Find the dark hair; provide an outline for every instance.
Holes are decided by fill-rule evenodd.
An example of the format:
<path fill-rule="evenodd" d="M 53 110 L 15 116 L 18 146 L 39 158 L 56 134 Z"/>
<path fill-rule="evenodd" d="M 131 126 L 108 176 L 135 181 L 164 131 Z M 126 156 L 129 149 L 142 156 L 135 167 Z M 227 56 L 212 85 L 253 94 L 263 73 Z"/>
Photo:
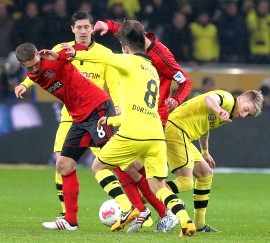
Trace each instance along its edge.
<path fill-rule="evenodd" d="M 22 63 L 23 62 L 31 61 L 35 56 L 37 52 L 37 50 L 35 46 L 31 43 L 24 43 L 20 45 L 16 48 L 16 57 L 18 60 L 18 61 Z"/>
<path fill-rule="evenodd" d="M 144 32 L 141 32 L 137 30 L 133 29 L 132 29 L 124 36 L 123 37 L 121 42 L 122 46 L 128 46 L 131 50 L 141 52 L 145 52 L 145 37 Z"/>
<path fill-rule="evenodd" d="M 118 39 L 120 42 L 124 36 L 132 29 L 136 30 L 143 33 L 145 32 L 144 30 L 144 26 L 139 21 L 135 20 L 125 20 L 121 25 L 121 26 L 119 30 L 115 35 Z"/>
<path fill-rule="evenodd" d="M 94 24 L 93 16 L 86 11 L 81 10 L 76 12 L 72 15 L 71 21 L 71 25 L 74 26 L 76 22 L 76 21 L 80 20 L 84 20 L 85 19 L 89 20 L 90 24 L 94 25 L 92 24 Z"/>

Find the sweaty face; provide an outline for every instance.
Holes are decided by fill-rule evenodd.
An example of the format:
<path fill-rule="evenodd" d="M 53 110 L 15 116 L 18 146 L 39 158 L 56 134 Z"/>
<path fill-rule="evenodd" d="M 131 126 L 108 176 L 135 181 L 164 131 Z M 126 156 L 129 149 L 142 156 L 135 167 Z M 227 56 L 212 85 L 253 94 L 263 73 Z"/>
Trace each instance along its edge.
<path fill-rule="evenodd" d="M 73 32 L 75 36 L 75 40 L 77 44 L 83 44 L 88 46 L 91 42 L 91 34 L 93 30 L 93 28 L 89 20 L 84 19 L 86 20 L 78 20 L 76 21 L 74 26 L 71 26 L 72 32 Z"/>
<path fill-rule="evenodd" d="M 238 97 L 237 100 L 237 105 L 235 110 L 234 111 L 233 117 L 238 118 L 244 118 L 248 116 L 254 116 L 256 112 L 256 109 L 254 103 L 251 101 L 242 97 Z"/>
<path fill-rule="evenodd" d="M 21 65 L 25 68 L 26 68 L 29 73 L 30 71 L 30 73 L 35 75 L 39 75 L 41 71 L 40 58 L 40 57 L 37 53 L 34 58 L 31 60 L 26 62 L 22 62 Z"/>

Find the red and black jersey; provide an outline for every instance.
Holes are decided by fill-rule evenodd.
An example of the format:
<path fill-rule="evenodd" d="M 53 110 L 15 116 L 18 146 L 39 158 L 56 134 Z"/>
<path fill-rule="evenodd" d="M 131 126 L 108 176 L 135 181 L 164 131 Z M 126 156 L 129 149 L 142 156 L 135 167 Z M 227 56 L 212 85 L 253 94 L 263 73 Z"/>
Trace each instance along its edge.
<path fill-rule="evenodd" d="M 180 105 L 189 93 L 191 89 L 191 81 L 185 73 L 180 65 L 176 61 L 173 55 L 167 47 L 162 44 L 154 34 L 149 33 L 145 33 L 147 38 L 151 40 L 151 44 L 146 51 L 146 54 L 152 58 L 152 65 L 156 68 L 159 75 L 160 81 L 160 94 L 158 110 L 163 125 L 165 125 L 167 121 L 169 113 L 165 101 L 170 95 L 171 84 L 173 80 L 177 82 L 178 87 L 172 96 Z M 118 31 L 122 24 L 109 20 L 104 20 L 108 25 L 108 31 L 114 33 Z"/>
<path fill-rule="evenodd" d="M 110 98 L 108 94 L 96 85 L 91 81 L 83 76 L 77 69 L 74 65 L 69 62 L 65 56 L 64 51 L 60 51 L 59 54 L 59 60 L 55 61 L 50 61 L 41 59 L 41 74 L 35 75 L 28 73 L 28 77 L 36 83 L 43 89 L 47 91 L 62 101 L 65 105 L 69 113 L 72 117 L 75 122 L 81 122 L 87 118 L 95 108 L 96 108 L 102 103 Z"/>

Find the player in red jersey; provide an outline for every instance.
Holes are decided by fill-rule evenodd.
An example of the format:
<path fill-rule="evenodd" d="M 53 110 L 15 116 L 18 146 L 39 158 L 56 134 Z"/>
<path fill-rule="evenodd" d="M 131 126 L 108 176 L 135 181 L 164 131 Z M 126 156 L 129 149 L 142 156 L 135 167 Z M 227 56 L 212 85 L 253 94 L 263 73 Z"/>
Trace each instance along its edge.
<path fill-rule="evenodd" d="M 70 63 L 64 51 L 58 52 L 59 57 L 57 61 L 46 60 L 49 58 L 45 51 L 38 52 L 35 46 L 30 43 L 24 43 L 17 47 L 16 52 L 17 59 L 28 72 L 27 76 L 42 88 L 61 100 L 67 108 L 74 121 L 68 133 L 60 156 L 57 160 L 56 165 L 57 172 L 62 175 L 63 183 L 63 192 L 66 211 L 65 217 L 54 222 L 47 222 L 43 223 L 43 227 L 50 229 L 78 230 L 77 214 L 78 210 L 78 203 L 79 184 L 76 173 L 76 162 L 90 146 L 97 147 L 102 147 L 116 131 L 113 127 L 109 126 L 99 129 L 97 127 L 98 120 L 103 116 L 116 116 L 115 109 L 110 97 L 107 93 L 81 74 L 74 65 Z M 17 97 L 21 98 L 26 90 L 22 88 L 15 91 Z M 122 189 L 119 193 L 124 195 Z M 82 47 L 82 45 L 76 47 Z"/>
<path fill-rule="evenodd" d="M 146 49 L 146 54 L 152 57 L 152 64 L 157 70 L 160 80 L 160 95 L 158 107 L 158 111 L 162 121 L 163 126 L 165 126 L 168 118 L 169 112 L 173 110 L 182 103 L 189 93 L 191 88 L 191 82 L 190 80 L 167 47 L 162 44 L 154 34 L 149 33 L 145 33 Z M 149 188 L 144 172 L 144 166 L 138 161 L 136 161 L 124 172 L 118 169 L 114 170 L 122 184 L 124 190 L 130 200 L 141 212 L 141 214 L 137 223 L 131 225 L 128 232 L 138 231 L 143 223 L 143 219 L 145 220 L 150 212 L 143 211 L 144 207 L 138 189 L 139 189 L 148 202 L 156 209 L 160 217 L 156 230 L 156 232 L 169 230 L 173 226 L 171 221 L 166 218 L 166 212 L 163 205 L 156 198 Z M 105 20 L 105 22 L 99 20 L 94 27 L 94 33 L 101 30 L 100 34 L 103 35 L 108 32 L 114 33 L 118 37 L 119 41 L 129 29 L 122 29 L 120 23 L 109 20 Z M 141 24 L 137 21 L 130 20 L 126 20 L 130 29 L 133 28 L 140 28 Z M 173 81 L 177 82 L 178 87 L 171 98 L 170 96 L 171 82 Z M 164 221 L 167 221 L 167 226 L 164 227 Z M 169 211 L 169 216 L 172 217 L 172 216 Z"/>

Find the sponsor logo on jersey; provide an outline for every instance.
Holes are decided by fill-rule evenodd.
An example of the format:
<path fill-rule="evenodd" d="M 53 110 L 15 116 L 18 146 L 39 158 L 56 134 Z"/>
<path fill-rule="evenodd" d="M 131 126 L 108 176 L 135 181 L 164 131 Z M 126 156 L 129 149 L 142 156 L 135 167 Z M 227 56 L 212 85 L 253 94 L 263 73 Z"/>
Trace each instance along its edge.
<path fill-rule="evenodd" d="M 210 129 L 214 128 L 214 123 L 216 119 L 216 115 L 214 114 L 210 114 L 208 115 L 209 125 Z"/>
<path fill-rule="evenodd" d="M 138 105 L 133 104 L 132 109 L 133 110 L 135 110 L 146 115 L 151 116 L 155 118 L 159 118 L 158 114 L 149 110 L 148 110 L 145 108 Z"/>
<path fill-rule="evenodd" d="M 44 74 L 44 76 L 48 78 L 52 78 L 54 76 L 54 72 L 50 70 L 46 70 Z"/>
<path fill-rule="evenodd" d="M 173 77 L 176 82 L 178 83 L 182 83 L 186 81 L 186 79 L 184 75 L 179 71 L 173 76 Z"/>
<path fill-rule="evenodd" d="M 214 121 L 216 118 L 215 114 L 209 114 L 208 117 L 209 122 L 210 121 Z"/>
<path fill-rule="evenodd" d="M 85 72 L 81 72 L 82 75 L 91 80 L 92 79 L 99 79 L 101 75 L 99 73 Z"/>
<path fill-rule="evenodd" d="M 58 80 L 48 88 L 46 89 L 49 93 L 53 93 L 62 87 L 64 85 Z"/>

